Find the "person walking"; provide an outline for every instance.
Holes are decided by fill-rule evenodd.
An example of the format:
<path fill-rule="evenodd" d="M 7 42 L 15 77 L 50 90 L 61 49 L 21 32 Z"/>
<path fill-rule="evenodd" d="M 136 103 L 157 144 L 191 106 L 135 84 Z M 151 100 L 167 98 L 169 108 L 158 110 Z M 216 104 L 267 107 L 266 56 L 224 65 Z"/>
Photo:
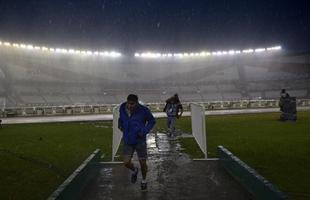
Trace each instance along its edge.
<path fill-rule="evenodd" d="M 175 95 L 166 100 L 166 104 L 163 111 L 166 112 L 167 116 L 167 122 L 168 132 L 168 136 L 172 138 L 173 139 L 175 139 L 176 134 L 175 132 L 175 128 L 176 120 L 182 116 L 183 112 L 183 107 L 179 99 L 178 94 L 175 94 Z"/>
<path fill-rule="evenodd" d="M 119 129 L 123 132 L 123 142 L 124 144 L 123 149 L 124 165 L 132 172 L 131 179 L 131 183 L 136 183 L 139 170 L 132 162 L 132 156 L 136 150 L 138 157 L 142 174 L 141 189 L 143 191 L 147 190 L 147 183 L 146 179 L 147 173 L 147 162 L 146 164 L 147 156 L 147 151 L 146 136 L 154 126 L 156 122 L 152 114 L 148 108 L 140 104 L 139 105 L 138 96 L 134 94 L 130 94 L 127 98 L 127 102 L 122 103 L 120 107 L 119 115 L 118 124 Z"/>

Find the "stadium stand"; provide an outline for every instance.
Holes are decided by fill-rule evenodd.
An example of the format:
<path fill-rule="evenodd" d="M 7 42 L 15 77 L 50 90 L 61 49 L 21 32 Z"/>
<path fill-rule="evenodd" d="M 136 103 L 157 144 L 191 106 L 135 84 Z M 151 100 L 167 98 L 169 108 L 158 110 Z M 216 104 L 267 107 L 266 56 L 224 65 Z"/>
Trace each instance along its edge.
<path fill-rule="evenodd" d="M 176 92 L 183 102 L 232 101 L 274 99 L 279 99 L 279 93 L 282 88 L 286 88 L 288 92 L 299 99 L 310 98 L 310 54 L 296 55 L 290 55 L 283 53 L 273 53 L 267 54 L 214 57 L 195 59 L 141 60 L 126 56 L 121 58 L 106 58 L 90 56 L 81 56 L 53 53 L 28 51 L 24 49 L 12 49 L 0 46 L 0 98 L 5 99 L 6 107 L 52 107 L 82 105 L 87 106 L 107 104 L 117 104 L 123 102 L 129 93 L 137 93 L 143 103 L 161 103 Z M 60 108 L 41 111 L 45 113 L 60 113 L 67 112 Z M 84 109 L 83 112 L 87 113 L 90 109 Z M 219 108 L 227 106 L 221 103 Z M 76 110 L 71 112 L 81 112 L 81 109 Z M 101 112 L 99 106 L 95 111 Z"/>
<path fill-rule="evenodd" d="M 54 95 L 50 94 L 51 95 L 44 95 L 43 98 L 46 99 L 47 102 L 53 105 L 67 105 L 71 104 L 71 102 L 67 97 L 58 95 Z"/>
<path fill-rule="evenodd" d="M 222 93 L 204 93 L 203 96 L 204 100 L 208 101 L 209 100 L 222 100 L 223 98 L 221 94 Z"/>
<path fill-rule="evenodd" d="M 275 99 L 279 97 L 279 91 L 277 90 L 275 91 L 265 91 L 265 97 L 269 99 L 273 99 L 271 98 Z"/>

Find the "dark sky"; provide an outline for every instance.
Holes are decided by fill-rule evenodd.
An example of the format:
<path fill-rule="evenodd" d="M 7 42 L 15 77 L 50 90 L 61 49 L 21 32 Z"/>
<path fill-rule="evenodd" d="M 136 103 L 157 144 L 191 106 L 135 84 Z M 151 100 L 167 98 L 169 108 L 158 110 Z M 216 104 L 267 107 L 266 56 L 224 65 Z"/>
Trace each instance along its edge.
<path fill-rule="evenodd" d="M 286 49 L 292 51 L 310 51 L 310 7 L 305 1 L 275 0 L 215 0 L 211 1 L 205 0 L 69 0 L 19 0 L 0 0 L 0 40 L 5 40 L 61 47 L 78 47 L 94 49 L 113 49 L 125 53 L 144 50 L 175 51 L 225 50 L 233 48 L 263 47 L 280 44 Z"/>

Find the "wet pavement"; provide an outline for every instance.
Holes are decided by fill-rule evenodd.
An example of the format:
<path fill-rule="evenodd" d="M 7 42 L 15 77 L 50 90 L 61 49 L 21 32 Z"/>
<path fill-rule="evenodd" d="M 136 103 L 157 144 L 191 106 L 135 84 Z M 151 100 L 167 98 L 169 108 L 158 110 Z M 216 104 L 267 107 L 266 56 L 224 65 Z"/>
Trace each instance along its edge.
<path fill-rule="evenodd" d="M 236 199 L 240 200 L 247 199 L 251 199 L 251 196 L 225 171 L 220 167 L 218 161 L 193 161 L 187 154 L 180 153 L 181 147 L 177 140 L 171 140 L 163 133 L 157 133 L 153 134 L 149 134 L 147 139 L 148 147 L 148 190 L 143 192 L 140 190 L 141 172 L 138 175 L 138 180 L 136 184 L 130 183 L 130 172 L 123 165 L 109 164 L 103 164 L 100 170 L 100 174 L 84 191 L 80 199 L 100 200 L 98 199 L 116 200 L 120 199 L 133 200 L 143 199 L 148 200 L 168 200 L 189 199 L 193 200 L 200 199 Z M 135 153 L 133 160 L 135 166 L 138 166 L 138 161 Z"/>

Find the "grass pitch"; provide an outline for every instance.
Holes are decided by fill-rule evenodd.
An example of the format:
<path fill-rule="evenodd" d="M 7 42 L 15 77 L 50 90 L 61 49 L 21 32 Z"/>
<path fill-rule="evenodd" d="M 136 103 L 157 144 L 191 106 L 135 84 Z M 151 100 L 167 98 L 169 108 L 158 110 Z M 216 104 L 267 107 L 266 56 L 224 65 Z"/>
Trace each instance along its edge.
<path fill-rule="evenodd" d="M 46 199 L 96 148 L 100 148 L 107 156 L 110 156 L 111 149 L 112 131 L 111 122 L 104 122 L 100 123 L 62 123 L 40 124 L 6 125 L 0 131 L 0 199 L 24 199 L 31 200 Z"/>
<path fill-rule="evenodd" d="M 40 124 L 6 125 L 0 131 L 0 199 L 46 199 L 96 148 L 100 148 L 105 155 L 104 159 L 111 160 L 112 122 L 97 122 L 95 123 L 62 123 Z M 208 157 L 217 157 L 216 149 L 217 145 L 223 145 L 273 183 L 292 198 L 301 200 L 310 199 L 310 172 L 310 112 L 298 113 L 299 120 L 295 123 L 278 121 L 279 113 L 218 116 L 206 116 L 208 140 Z M 194 157 L 203 157 L 193 138 L 182 138 L 181 142 L 187 153 Z M 177 121 L 177 127 L 187 134 L 191 132 L 190 118 L 184 117 Z M 165 129 L 166 125 L 165 119 L 158 119 L 155 131 Z"/>

